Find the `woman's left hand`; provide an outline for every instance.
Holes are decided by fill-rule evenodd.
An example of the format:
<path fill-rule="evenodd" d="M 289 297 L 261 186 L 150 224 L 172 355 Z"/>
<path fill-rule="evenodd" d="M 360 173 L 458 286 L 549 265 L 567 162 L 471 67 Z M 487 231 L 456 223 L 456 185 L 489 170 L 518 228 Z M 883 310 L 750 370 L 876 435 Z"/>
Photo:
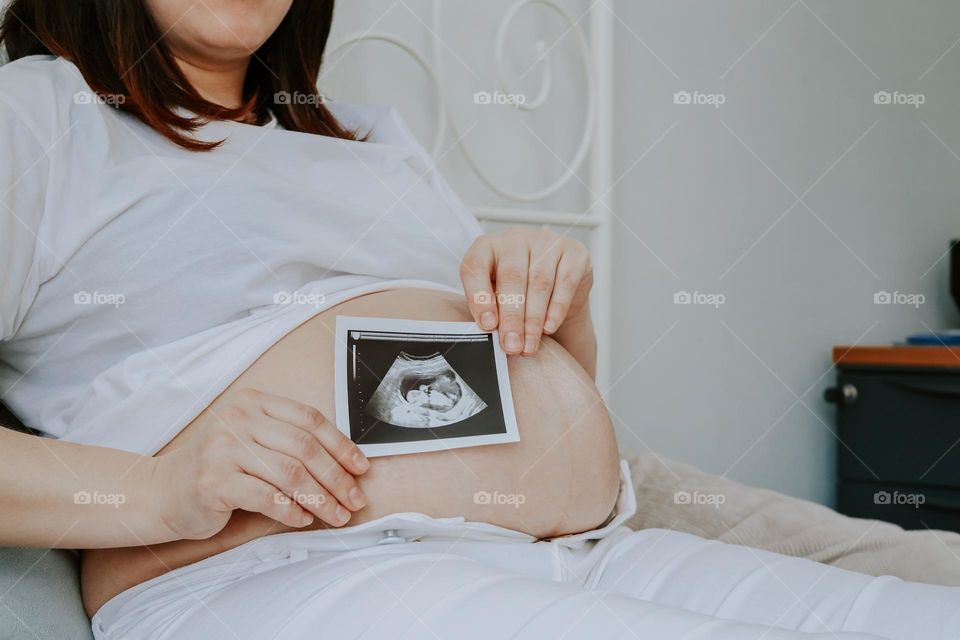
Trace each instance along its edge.
<path fill-rule="evenodd" d="M 460 272 L 470 310 L 476 322 L 485 330 L 499 329 L 502 348 L 510 355 L 537 353 L 543 334 L 555 334 L 564 322 L 576 317 L 586 309 L 590 290 L 593 283 L 593 271 L 588 251 L 582 243 L 545 229 L 518 227 L 498 235 L 483 235 L 476 240 L 463 259 Z"/>

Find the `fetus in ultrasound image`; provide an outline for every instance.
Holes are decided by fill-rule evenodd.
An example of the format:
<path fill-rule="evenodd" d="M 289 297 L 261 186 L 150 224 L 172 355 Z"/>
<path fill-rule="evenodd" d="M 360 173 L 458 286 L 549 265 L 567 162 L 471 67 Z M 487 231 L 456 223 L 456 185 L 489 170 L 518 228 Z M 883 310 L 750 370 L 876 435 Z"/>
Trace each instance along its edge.
<path fill-rule="evenodd" d="M 460 422 L 475 415 L 488 406 L 457 373 L 440 353 L 425 357 L 416 357 L 404 352 L 399 354 L 364 409 L 365 413 L 391 425 L 410 428 L 439 428 Z"/>

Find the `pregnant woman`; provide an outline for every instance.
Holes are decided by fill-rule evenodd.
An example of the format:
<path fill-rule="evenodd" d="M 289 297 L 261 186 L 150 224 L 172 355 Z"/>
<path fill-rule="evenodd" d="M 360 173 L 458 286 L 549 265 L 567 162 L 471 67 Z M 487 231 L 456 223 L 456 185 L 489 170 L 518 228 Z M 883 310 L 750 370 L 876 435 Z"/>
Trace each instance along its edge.
<path fill-rule="evenodd" d="M 515 637 L 770 638 L 948 638 L 960 634 L 960 591 L 868 576 L 667 531 L 631 532 L 621 525 L 636 509 L 606 409 L 593 383 L 595 342 L 588 306 L 592 270 L 583 245 L 541 229 L 484 236 L 394 110 L 324 103 L 315 86 L 333 14 L 331 0 L 14 0 L 0 33 L 12 62 L 0 69 L 0 136 L 5 146 L 0 172 L 0 388 L 5 403 L 44 439 L 4 431 L 0 459 L 0 544 L 83 548 L 82 590 L 97 638 L 496 638 Z M 334 427 L 333 331 L 337 315 L 472 322 L 498 332 L 507 353 L 521 442 L 369 460 Z M 428 405 L 450 401 L 448 384 L 440 378 L 410 392 Z"/>

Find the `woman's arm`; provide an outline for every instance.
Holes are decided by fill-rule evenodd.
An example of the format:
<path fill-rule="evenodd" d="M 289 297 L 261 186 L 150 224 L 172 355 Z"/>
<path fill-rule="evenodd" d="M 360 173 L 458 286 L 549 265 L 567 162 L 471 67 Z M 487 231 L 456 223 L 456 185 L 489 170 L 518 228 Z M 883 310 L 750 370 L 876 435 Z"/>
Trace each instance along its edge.
<path fill-rule="evenodd" d="M 117 450 L 47 439 L 0 428 L 0 546 L 19 546 L 93 549 L 156 544 L 183 539 L 205 539 L 222 530 L 235 509 L 260 513 L 294 528 L 307 526 L 317 518 L 333 526 L 343 526 L 367 501 L 354 480 L 371 466 L 359 449 L 315 408 L 274 395 L 246 388 L 226 398 L 222 405 L 202 418 L 208 425 L 181 448 L 154 458 Z"/>
<path fill-rule="evenodd" d="M 57 441 L 0 428 L 0 515 L 0 544 L 11 546 L 82 548 L 128 546 L 166 542 L 180 537 L 165 524 L 155 480 L 158 459 L 116 450 Z"/>

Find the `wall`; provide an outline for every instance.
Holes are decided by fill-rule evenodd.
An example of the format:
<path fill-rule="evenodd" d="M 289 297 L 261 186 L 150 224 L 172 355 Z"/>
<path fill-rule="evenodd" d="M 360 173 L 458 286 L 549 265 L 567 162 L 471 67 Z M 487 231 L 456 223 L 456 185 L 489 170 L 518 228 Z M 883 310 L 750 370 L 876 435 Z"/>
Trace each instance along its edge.
<path fill-rule="evenodd" d="M 820 397 L 833 378 L 829 353 L 833 344 L 886 343 L 918 330 L 956 326 L 958 313 L 948 296 L 944 252 L 950 237 L 960 236 L 960 117 L 959 50 L 960 4 L 946 0 L 899 1 L 893 0 L 746 0 L 728 1 L 618 0 L 612 7 L 617 16 L 616 63 L 617 188 L 615 370 L 611 400 L 624 445 L 643 447 L 746 482 L 831 504 L 836 446 L 831 408 Z M 721 306 L 673 304 L 678 291 L 723 294 Z M 879 291 L 924 295 L 921 306 L 873 304 Z M 893 100 L 924 104 L 875 104 L 875 91 L 901 92 Z M 700 92 L 689 104 L 675 104 L 674 94 Z"/>

